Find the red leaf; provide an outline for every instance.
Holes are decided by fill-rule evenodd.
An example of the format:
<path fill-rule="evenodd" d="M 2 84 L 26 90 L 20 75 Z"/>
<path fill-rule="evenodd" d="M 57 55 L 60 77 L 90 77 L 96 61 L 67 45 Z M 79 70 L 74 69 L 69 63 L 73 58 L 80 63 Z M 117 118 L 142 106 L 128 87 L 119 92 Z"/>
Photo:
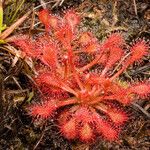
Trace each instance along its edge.
<path fill-rule="evenodd" d="M 65 23 L 66 22 L 71 28 L 73 32 L 75 28 L 80 22 L 80 18 L 76 13 L 75 11 L 71 10 L 67 11 L 68 12 L 64 15 L 63 19 Z"/>
<path fill-rule="evenodd" d="M 112 66 L 118 61 L 122 58 L 123 54 L 123 50 L 121 48 L 117 47 L 112 47 L 114 48 L 110 48 L 109 52 L 109 56 L 104 69 L 102 72 L 102 74 L 104 74 L 110 69 L 111 69 Z"/>
<path fill-rule="evenodd" d="M 44 119 L 48 119 L 47 118 L 52 116 L 53 112 L 57 109 L 57 107 L 55 103 L 55 101 L 47 101 L 42 104 L 37 104 L 33 105 L 28 108 L 29 109 L 29 113 L 32 117 L 36 117 Z"/>
<path fill-rule="evenodd" d="M 60 130 L 61 132 L 64 136 L 65 137 L 68 139 L 75 139 L 77 136 L 77 132 L 75 119 L 73 118 L 72 118 L 64 124 L 60 126 Z"/>
<path fill-rule="evenodd" d="M 113 33 L 104 41 L 103 46 L 104 49 L 110 49 L 114 47 L 118 47 L 122 46 L 125 42 L 121 34 L 119 33 Z"/>
<path fill-rule="evenodd" d="M 41 57 L 41 61 L 45 64 L 49 66 L 52 70 L 56 70 L 57 66 L 57 52 L 58 54 L 56 46 L 53 46 L 55 45 L 49 42 L 46 46 L 45 44 L 42 50 L 43 54 Z"/>
<path fill-rule="evenodd" d="M 149 93 L 150 95 L 150 84 L 149 83 L 145 81 L 146 82 L 135 84 L 137 85 L 132 85 L 129 90 L 133 93 L 134 93 L 141 97 L 142 98 L 146 97 Z"/>
<path fill-rule="evenodd" d="M 82 33 L 81 34 L 79 39 L 79 43 L 83 46 L 87 45 L 94 42 L 94 44 L 97 40 L 93 35 L 91 32 L 84 32 Z"/>
<path fill-rule="evenodd" d="M 136 41 L 136 45 L 135 43 L 131 48 L 131 57 L 129 58 L 130 60 L 129 59 L 130 64 L 134 62 L 135 61 L 136 61 L 140 60 L 143 56 L 147 55 L 149 51 L 148 50 L 148 45 L 146 45 L 146 43 L 142 40 L 137 42 Z"/>
<path fill-rule="evenodd" d="M 58 40 L 62 43 L 64 48 L 67 48 L 71 46 L 71 43 L 73 39 L 73 33 L 70 27 L 66 25 L 66 26 L 63 27 L 58 30 L 55 35 Z"/>
<path fill-rule="evenodd" d="M 57 16 L 51 15 L 47 9 L 44 9 L 38 13 L 40 14 L 38 15 L 41 22 L 45 25 L 46 31 L 49 31 L 50 29 L 50 27 L 55 30 L 59 29 L 61 25 L 61 21 Z"/>
<path fill-rule="evenodd" d="M 81 141 L 86 142 L 88 142 L 92 140 L 94 136 L 93 131 L 89 124 L 88 123 L 84 123 L 82 127 L 80 127 L 79 132 L 79 134 Z"/>
<path fill-rule="evenodd" d="M 99 117 L 97 117 L 96 121 L 95 119 L 97 131 L 98 133 L 103 135 L 104 137 L 105 138 L 110 141 L 113 141 L 117 139 L 118 135 L 118 131 L 116 130 L 112 127 L 111 126 L 111 125 Z"/>

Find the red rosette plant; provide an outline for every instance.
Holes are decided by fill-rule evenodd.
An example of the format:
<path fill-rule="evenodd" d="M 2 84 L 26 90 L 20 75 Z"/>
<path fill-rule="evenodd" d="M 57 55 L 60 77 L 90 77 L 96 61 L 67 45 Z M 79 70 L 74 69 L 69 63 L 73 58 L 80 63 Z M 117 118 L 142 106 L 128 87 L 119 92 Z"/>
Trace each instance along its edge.
<path fill-rule="evenodd" d="M 77 27 L 80 22 L 80 17 L 72 10 L 67 11 L 63 17 L 56 16 L 48 12 L 48 10 L 43 10 L 39 12 L 39 18 L 45 26 L 46 34 L 37 37 L 33 39 L 26 36 L 19 36 L 12 41 L 26 54 L 26 56 L 39 61 L 43 65 L 38 65 L 37 74 L 34 79 L 39 88 L 43 92 L 41 100 L 41 103 L 33 104 L 29 107 L 29 114 L 33 117 L 38 117 L 44 119 L 48 119 L 52 117 L 56 119 L 61 132 L 64 137 L 70 140 L 79 139 L 84 142 L 88 142 L 93 140 L 99 135 L 108 140 L 116 140 L 119 134 L 121 127 L 127 121 L 129 116 L 123 108 L 123 106 L 129 105 L 136 100 L 137 96 L 141 99 L 147 97 L 150 93 L 150 81 L 144 81 L 140 83 L 128 83 L 127 81 L 125 85 L 118 77 L 131 65 L 135 62 L 140 60 L 145 56 L 149 54 L 149 45 L 143 40 L 138 40 L 129 48 L 130 52 L 127 54 L 125 53 L 128 46 L 123 37 L 120 33 L 112 33 L 107 39 L 100 43 L 96 37 L 90 32 L 81 32 Z M 59 115 L 55 115 L 58 109 L 62 109 Z"/>

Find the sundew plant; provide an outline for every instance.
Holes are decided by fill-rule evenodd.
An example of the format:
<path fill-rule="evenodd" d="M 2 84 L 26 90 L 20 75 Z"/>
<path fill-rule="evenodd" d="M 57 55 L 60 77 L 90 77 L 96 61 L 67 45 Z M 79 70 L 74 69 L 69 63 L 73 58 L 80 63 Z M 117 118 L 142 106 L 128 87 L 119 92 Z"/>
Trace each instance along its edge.
<path fill-rule="evenodd" d="M 131 105 L 131 103 L 138 99 L 142 100 L 148 98 L 150 91 L 150 81 L 146 80 L 138 82 L 132 82 L 132 83 L 121 80 L 120 75 L 124 73 L 124 71 L 134 63 L 141 61 L 143 57 L 149 55 L 149 47 L 148 43 L 141 39 L 137 40 L 132 46 L 129 46 L 124 39 L 121 33 L 113 33 L 105 40 L 101 42 L 90 32 L 83 32 L 78 29 L 78 26 L 81 21 L 80 16 L 73 10 L 68 10 L 63 17 L 57 16 L 50 13 L 45 9 L 39 12 L 39 19 L 45 26 L 45 34 L 32 38 L 26 35 L 22 35 L 15 38 L 13 42 L 18 46 L 25 55 L 25 57 L 29 57 L 38 62 L 36 69 L 37 74 L 33 78 L 36 84 L 42 93 L 41 96 L 41 102 L 36 102 L 28 107 L 28 113 L 34 118 L 39 118 L 44 120 L 54 118 L 62 135 L 69 140 L 74 140 L 78 138 L 83 142 L 89 142 L 96 138 L 101 136 L 104 139 L 112 141 L 117 139 L 123 126 L 129 117 L 128 113 L 125 110 L 124 106 Z"/>

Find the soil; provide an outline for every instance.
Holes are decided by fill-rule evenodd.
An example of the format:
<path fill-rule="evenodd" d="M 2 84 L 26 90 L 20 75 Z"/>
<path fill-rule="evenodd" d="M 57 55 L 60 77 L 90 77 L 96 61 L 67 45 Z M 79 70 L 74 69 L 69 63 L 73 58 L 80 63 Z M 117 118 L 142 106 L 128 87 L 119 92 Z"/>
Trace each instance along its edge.
<path fill-rule="evenodd" d="M 44 120 L 34 121 L 27 113 L 27 108 L 31 101 L 36 101 L 39 99 L 37 90 L 31 86 L 32 80 L 31 82 L 30 77 L 33 73 L 29 66 L 21 59 L 17 60 L 17 64 L 13 65 L 16 56 L 5 50 L 5 45 L 1 44 L 0 47 L 0 150 L 149 150 L 150 144 L 150 127 L 150 116 L 149 112 L 150 108 L 149 97 L 144 101 L 135 103 L 138 105 L 131 105 L 126 108 L 131 115 L 131 119 L 125 125 L 118 140 L 114 142 L 109 142 L 103 139 L 99 139 L 92 143 L 88 143 L 84 144 L 77 141 L 69 141 L 63 138 L 57 129 L 57 127 L 54 120 L 42 121 Z M 46 5 L 46 7 L 54 13 L 61 15 L 66 9 L 71 8 L 75 9 L 82 17 L 82 21 L 79 29 L 85 31 L 90 30 L 95 34 L 99 40 L 103 40 L 108 35 L 113 32 L 121 32 L 129 43 L 138 38 L 144 38 L 148 41 L 150 38 L 150 0 L 136 0 L 135 5 L 133 0 L 65 0 L 60 7 L 61 0 L 56 0 Z M 4 2 L 4 22 L 8 27 L 15 22 L 20 17 L 32 8 L 36 7 L 40 5 L 40 0 L 25 0 L 24 3 L 19 10 L 13 20 L 11 19 L 20 1 L 16 4 L 15 0 L 10 2 L 9 0 Z M 150 55 L 144 59 L 143 62 L 134 64 L 126 73 L 124 76 L 124 80 L 135 80 L 150 79 Z M 43 26 L 40 24 L 34 27 L 31 26 L 34 17 L 34 24 L 39 22 L 35 12 L 42 8 L 37 8 L 31 17 L 12 33 L 13 35 L 22 33 L 37 34 L 43 31 Z M 45 3 L 50 0 L 44 0 Z"/>

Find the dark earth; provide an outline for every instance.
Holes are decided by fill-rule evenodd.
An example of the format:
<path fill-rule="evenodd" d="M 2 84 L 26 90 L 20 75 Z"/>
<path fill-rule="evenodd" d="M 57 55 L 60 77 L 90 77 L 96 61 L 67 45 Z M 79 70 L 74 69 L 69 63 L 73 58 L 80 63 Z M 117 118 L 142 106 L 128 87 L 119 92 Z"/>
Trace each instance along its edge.
<path fill-rule="evenodd" d="M 27 108 L 30 103 L 39 100 L 37 89 L 32 86 L 32 79 L 33 71 L 23 59 L 15 57 L 7 48 L 13 48 L 13 45 L 8 43 L 4 44 L 0 43 L 0 150 L 149 150 L 150 144 L 150 116 L 149 111 L 150 109 L 149 96 L 145 101 L 137 102 L 125 108 L 131 116 L 129 120 L 124 127 L 118 140 L 114 142 L 109 142 L 104 139 L 99 139 L 92 143 L 83 144 L 77 141 L 69 141 L 63 138 L 57 129 L 57 125 L 55 124 L 55 120 L 41 121 L 40 120 L 35 122 L 27 113 Z M 150 0 L 72 0 L 53 0 L 55 1 L 47 0 L 6 0 L 3 2 L 4 18 L 4 22 L 7 26 L 7 28 L 30 10 L 32 10 L 30 17 L 15 30 L 13 32 L 10 36 L 22 33 L 27 33 L 31 35 L 38 34 L 44 31 L 44 27 L 40 24 L 36 14 L 42 7 L 38 8 L 34 10 L 33 9 L 42 3 L 46 3 L 43 6 L 55 13 L 61 15 L 66 9 L 73 8 L 82 16 L 82 21 L 80 26 L 80 30 L 90 30 L 96 35 L 99 40 L 103 40 L 109 34 L 113 32 L 122 32 L 127 42 L 129 43 L 139 38 L 144 38 L 148 41 L 150 38 Z M 141 62 L 136 63 L 126 71 L 122 77 L 125 81 L 150 79 L 150 55 Z M 46 4 L 47 2 L 51 3 Z"/>

